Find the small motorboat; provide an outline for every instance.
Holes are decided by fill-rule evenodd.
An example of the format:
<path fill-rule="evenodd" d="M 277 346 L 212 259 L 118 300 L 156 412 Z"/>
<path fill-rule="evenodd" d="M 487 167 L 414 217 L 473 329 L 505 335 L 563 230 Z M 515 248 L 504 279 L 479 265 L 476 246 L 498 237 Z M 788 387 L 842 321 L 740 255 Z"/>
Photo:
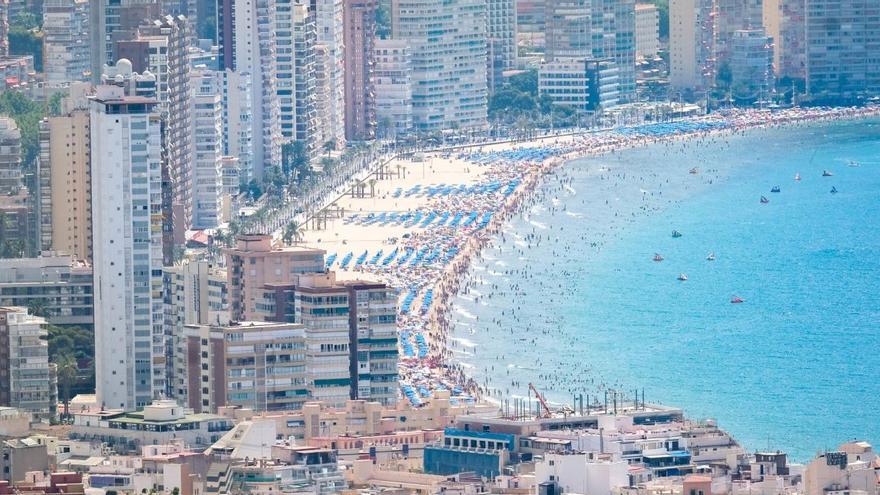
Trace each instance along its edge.
<path fill-rule="evenodd" d="M 825 177 L 829 177 L 833 176 L 833 173 L 827 170 L 823 170 L 822 176 Z"/>
<path fill-rule="evenodd" d="M 680 273 L 678 277 L 676 278 L 680 281 L 687 281 L 688 279 L 687 275 L 684 273 Z"/>
<path fill-rule="evenodd" d="M 682 234 L 678 231 L 677 230 L 673 230 L 672 233 L 672 237 L 674 238 L 678 238 L 682 237 Z"/>
<path fill-rule="evenodd" d="M 706 260 L 710 261 L 714 261 L 716 258 L 715 253 L 713 252 L 711 252 L 707 255 Z"/>
<path fill-rule="evenodd" d="M 799 181 L 801 180 L 801 176 L 798 174 L 800 173 L 796 173 L 795 178 L 794 176 L 794 180 Z"/>
<path fill-rule="evenodd" d="M 831 194 L 835 194 L 839 191 L 836 189 L 837 188 L 833 186 L 831 190 L 830 191 Z"/>
<path fill-rule="evenodd" d="M 658 262 L 660 262 L 664 260 L 664 257 L 658 253 L 655 253 L 654 258 L 653 256 L 653 261 Z"/>
<path fill-rule="evenodd" d="M 760 202 L 761 204 L 765 204 L 769 203 L 769 199 L 764 196 L 761 196 Z"/>
<path fill-rule="evenodd" d="M 848 164 L 849 167 L 855 167 L 853 168 L 860 167 L 861 165 L 861 163 L 857 161 L 853 160 L 850 160 Z"/>
<path fill-rule="evenodd" d="M 696 167 L 692 168 L 689 171 L 690 174 L 695 175 L 699 173 L 699 169 Z"/>
<path fill-rule="evenodd" d="M 733 296 L 730 301 L 733 304 L 737 304 L 742 303 L 745 301 L 743 299 L 737 296 Z"/>
<path fill-rule="evenodd" d="M 770 189 L 772 190 L 769 192 L 774 193 L 780 193 L 781 191 L 780 187 L 778 186 L 774 186 L 774 187 Z"/>

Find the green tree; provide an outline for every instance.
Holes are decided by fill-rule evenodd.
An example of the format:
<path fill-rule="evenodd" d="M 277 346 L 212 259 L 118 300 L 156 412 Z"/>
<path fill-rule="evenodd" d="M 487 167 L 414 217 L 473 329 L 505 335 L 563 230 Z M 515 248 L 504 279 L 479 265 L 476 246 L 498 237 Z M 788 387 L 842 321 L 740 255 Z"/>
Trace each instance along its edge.
<path fill-rule="evenodd" d="M 43 72 L 42 61 L 42 34 L 39 30 L 40 25 L 39 20 L 33 13 L 27 12 L 23 12 L 10 22 L 8 36 L 10 54 L 15 55 L 29 55 L 33 56 L 35 70 L 39 72 Z"/>
<path fill-rule="evenodd" d="M 65 95 L 63 92 L 57 92 L 52 95 L 49 100 L 47 106 L 47 112 L 49 116 L 61 116 L 61 102 Z"/>
<path fill-rule="evenodd" d="M 282 233 L 282 240 L 286 245 L 290 245 L 298 242 L 302 240 L 304 234 L 301 228 L 297 222 L 289 222 L 285 227 Z"/>
<path fill-rule="evenodd" d="M 328 155 L 337 148 L 337 143 L 335 139 L 330 139 L 323 144 L 323 149 Z"/>
<path fill-rule="evenodd" d="M 69 418 L 69 404 L 73 387 L 77 380 L 78 369 L 75 359 L 69 354 L 64 354 L 59 360 L 55 362 L 57 367 L 56 372 L 58 383 L 64 407 L 63 412 L 63 419 Z"/>
<path fill-rule="evenodd" d="M 22 93 L 17 91 L 6 91 L 0 94 L 0 114 L 6 114 L 14 119 L 21 133 L 22 163 L 26 171 L 31 171 L 39 149 L 39 123 L 46 114 L 46 106 L 30 99 Z"/>

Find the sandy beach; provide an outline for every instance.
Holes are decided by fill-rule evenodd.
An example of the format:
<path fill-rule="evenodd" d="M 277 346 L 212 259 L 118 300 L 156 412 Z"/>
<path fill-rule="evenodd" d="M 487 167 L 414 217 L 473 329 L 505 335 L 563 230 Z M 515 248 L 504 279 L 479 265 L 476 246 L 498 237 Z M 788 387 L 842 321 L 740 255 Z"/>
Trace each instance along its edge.
<path fill-rule="evenodd" d="M 456 401 L 471 401 L 486 397 L 485 392 L 452 357 L 448 338 L 450 302 L 480 251 L 498 235 L 507 220 L 518 214 L 549 173 L 571 159 L 677 139 L 705 139 L 755 128 L 880 115 L 880 108 L 853 109 L 796 109 L 781 111 L 739 111 L 679 121 L 577 135 L 544 138 L 532 141 L 479 146 L 450 152 L 438 152 L 393 160 L 385 169 L 327 207 L 324 215 L 307 223 L 301 244 L 327 250 L 328 267 L 340 273 L 340 277 L 380 280 L 400 290 L 400 309 L 397 322 L 400 335 L 400 379 L 404 397 L 416 406 L 429 399 L 433 390 L 451 390 Z"/>

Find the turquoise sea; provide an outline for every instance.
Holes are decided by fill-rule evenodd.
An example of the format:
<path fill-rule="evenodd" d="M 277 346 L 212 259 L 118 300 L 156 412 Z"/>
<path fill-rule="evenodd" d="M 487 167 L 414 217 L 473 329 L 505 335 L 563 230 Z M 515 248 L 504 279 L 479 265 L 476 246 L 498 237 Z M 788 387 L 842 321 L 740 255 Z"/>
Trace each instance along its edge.
<path fill-rule="evenodd" d="M 752 131 L 736 136 L 653 146 L 571 162 L 546 184 L 537 201 L 521 218 L 515 218 L 470 274 L 470 288 L 456 299 L 453 311 L 456 356 L 480 382 L 500 390 L 498 398 L 525 397 L 527 382 L 532 382 L 553 401 L 570 403 L 573 392 L 604 398 L 600 384 L 626 391 L 644 388 L 647 401 L 680 406 L 692 419 L 714 418 L 748 449 L 781 448 L 799 462 L 854 437 L 880 443 L 878 370 L 880 366 L 880 132 L 880 121 L 860 121 Z M 661 262 L 651 261 L 656 252 L 666 258 Z M 731 305 L 734 294 L 746 302 Z M 821 177 L 826 168 L 834 176 Z M 676 280 L 684 272 L 688 281 Z"/>

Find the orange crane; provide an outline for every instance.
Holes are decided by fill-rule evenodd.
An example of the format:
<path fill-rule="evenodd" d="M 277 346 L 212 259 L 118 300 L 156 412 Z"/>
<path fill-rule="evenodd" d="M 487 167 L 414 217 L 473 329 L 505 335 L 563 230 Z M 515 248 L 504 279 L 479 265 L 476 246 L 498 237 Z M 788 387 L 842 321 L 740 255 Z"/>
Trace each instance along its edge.
<path fill-rule="evenodd" d="M 533 392 L 544 410 L 544 413 L 542 417 L 547 418 L 551 417 L 552 415 L 551 411 L 543 397 L 532 383 L 528 384 L 529 389 Z"/>

